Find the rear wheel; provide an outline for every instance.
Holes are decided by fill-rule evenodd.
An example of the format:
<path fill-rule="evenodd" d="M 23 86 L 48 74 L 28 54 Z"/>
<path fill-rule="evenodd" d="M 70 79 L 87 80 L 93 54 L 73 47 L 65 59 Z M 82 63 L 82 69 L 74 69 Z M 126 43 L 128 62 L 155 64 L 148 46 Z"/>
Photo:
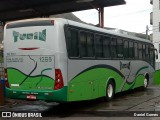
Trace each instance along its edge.
<path fill-rule="evenodd" d="M 144 79 L 144 84 L 143 88 L 146 89 L 147 89 L 149 80 L 148 80 L 146 76 Z"/>
<path fill-rule="evenodd" d="M 106 88 L 106 99 L 107 101 L 111 101 L 113 99 L 115 92 L 115 86 L 113 82 L 114 81 L 109 81 Z"/>

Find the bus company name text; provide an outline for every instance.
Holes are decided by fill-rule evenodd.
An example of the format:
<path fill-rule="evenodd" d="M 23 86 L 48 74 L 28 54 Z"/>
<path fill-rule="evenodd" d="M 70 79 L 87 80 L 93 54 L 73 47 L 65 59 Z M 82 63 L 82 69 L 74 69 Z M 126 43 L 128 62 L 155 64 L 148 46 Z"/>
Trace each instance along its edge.
<path fill-rule="evenodd" d="M 124 69 L 125 68 L 129 69 L 130 71 L 130 61 L 129 63 L 125 63 L 125 64 L 120 61 L 120 70 Z"/>
<path fill-rule="evenodd" d="M 22 33 L 15 31 L 13 31 L 13 34 L 14 42 L 18 42 L 20 40 L 35 40 L 46 41 L 46 29 L 42 30 L 41 32 L 27 33 Z"/>

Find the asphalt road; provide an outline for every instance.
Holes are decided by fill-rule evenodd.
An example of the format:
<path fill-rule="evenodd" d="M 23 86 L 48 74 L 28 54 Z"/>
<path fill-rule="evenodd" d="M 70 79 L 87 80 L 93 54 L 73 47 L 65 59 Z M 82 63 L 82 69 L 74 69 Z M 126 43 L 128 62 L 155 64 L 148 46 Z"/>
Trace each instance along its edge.
<path fill-rule="evenodd" d="M 108 102 L 104 101 L 101 99 L 92 100 L 88 101 L 77 102 L 67 103 L 60 104 L 53 102 L 48 103 L 43 101 L 38 101 L 16 100 L 11 100 L 7 99 L 6 101 L 6 105 L 0 107 L 0 111 L 2 112 L 6 111 L 18 113 L 36 112 L 41 114 L 43 119 L 49 120 L 54 118 L 55 119 L 83 119 L 81 118 L 88 120 L 93 119 L 91 120 L 98 119 L 103 120 L 107 118 L 109 120 L 119 119 L 120 120 L 128 120 L 128 117 L 132 117 L 132 119 L 137 120 L 159 120 L 160 118 L 160 87 L 158 86 L 149 86 L 147 90 L 146 91 L 138 90 L 131 91 L 118 94 L 115 97 L 112 101 Z M 13 117 L 12 117 L 12 119 L 18 119 Z M 157 116 L 157 117 L 152 116 L 154 115 Z M 34 119 L 38 119 L 36 118 L 31 118 Z M 39 119 L 41 119 L 40 116 Z"/>

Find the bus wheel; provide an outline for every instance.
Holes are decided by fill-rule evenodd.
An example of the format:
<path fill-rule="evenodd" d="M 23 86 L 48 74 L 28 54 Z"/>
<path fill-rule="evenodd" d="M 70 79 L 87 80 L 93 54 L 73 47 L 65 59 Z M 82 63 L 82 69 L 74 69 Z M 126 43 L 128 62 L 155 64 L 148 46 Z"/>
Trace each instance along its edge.
<path fill-rule="evenodd" d="M 145 77 L 144 80 L 144 87 L 143 85 L 144 89 L 147 89 L 149 80 Z"/>
<path fill-rule="evenodd" d="M 115 91 L 115 86 L 113 82 L 113 81 L 110 80 L 107 85 L 106 90 L 106 99 L 107 101 L 111 101 L 113 99 Z"/>

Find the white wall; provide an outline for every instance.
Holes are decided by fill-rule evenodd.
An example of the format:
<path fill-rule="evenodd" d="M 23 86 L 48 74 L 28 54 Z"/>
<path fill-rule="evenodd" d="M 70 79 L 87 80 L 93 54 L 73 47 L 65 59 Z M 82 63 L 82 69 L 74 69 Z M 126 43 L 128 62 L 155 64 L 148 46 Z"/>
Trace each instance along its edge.
<path fill-rule="evenodd" d="M 153 42 L 155 46 L 155 47 L 158 51 L 159 52 L 160 37 L 159 25 L 160 19 L 160 4 L 159 0 L 153 0 Z M 160 62 L 160 53 L 159 54 L 159 59 L 157 60 L 156 61 L 156 62 Z"/>

